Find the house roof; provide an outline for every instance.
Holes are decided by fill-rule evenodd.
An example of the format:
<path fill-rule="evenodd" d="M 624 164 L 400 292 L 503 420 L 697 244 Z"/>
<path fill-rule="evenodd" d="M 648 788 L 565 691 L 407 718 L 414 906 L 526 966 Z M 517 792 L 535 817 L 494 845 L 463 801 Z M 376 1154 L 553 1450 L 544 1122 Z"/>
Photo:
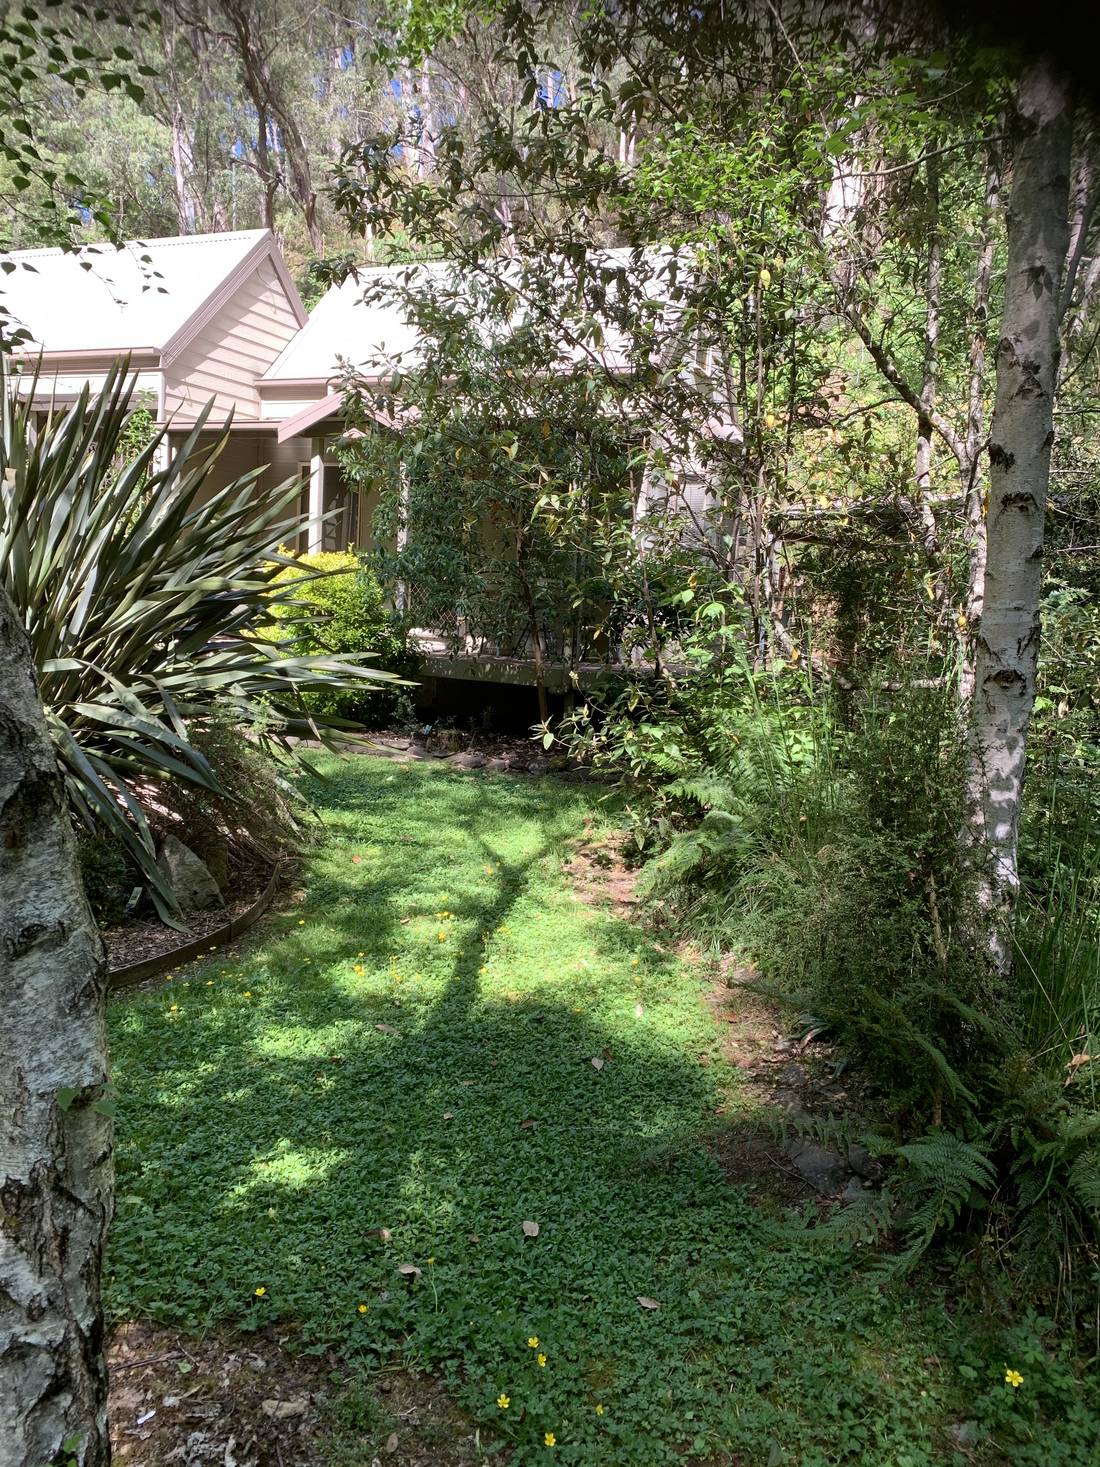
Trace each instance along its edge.
<path fill-rule="evenodd" d="M 296 334 L 260 379 L 260 384 L 287 381 L 327 381 L 338 376 L 340 358 L 361 366 L 375 359 L 409 353 L 417 344 L 417 330 L 405 317 L 398 303 L 392 300 L 364 303 L 363 296 L 368 287 L 381 281 L 403 279 L 410 269 L 409 265 L 363 267 L 340 284 L 331 287 L 314 308 L 304 328 Z M 453 267 L 445 263 L 419 265 L 416 272 L 441 277 Z"/>
<path fill-rule="evenodd" d="M 13 318 L 29 331 L 33 342 L 21 350 L 28 355 L 68 356 L 79 353 L 116 353 L 149 350 L 160 354 L 162 366 L 187 344 L 237 284 L 265 255 L 271 258 L 301 324 L 308 319 L 269 230 L 251 230 L 128 242 L 117 249 L 109 245 L 87 246 L 73 252 L 51 249 L 15 251 L 0 256 L 0 264 L 15 266 L 0 283 Z"/>
<path fill-rule="evenodd" d="M 406 368 L 416 363 L 419 335 L 417 327 L 408 320 L 399 301 L 391 297 L 367 301 L 364 296 L 372 287 L 389 282 L 409 286 L 455 283 L 462 289 L 461 270 L 449 261 L 359 268 L 342 283 L 331 287 L 312 312 L 305 327 L 297 333 L 259 380 L 259 390 L 287 383 L 322 383 L 329 387 L 340 377 L 340 362 L 348 362 L 370 375 L 385 375 L 385 365 L 400 357 Z M 592 351 L 566 351 L 576 362 L 588 357 L 612 371 L 621 370 L 626 364 L 623 334 L 608 326 L 604 346 Z M 624 250 L 600 250 L 600 259 L 609 264 L 624 263 L 631 253 Z M 505 258 L 499 262 L 503 282 L 508 281 L 509 263 Z M 655 252 L 647 265 L 652 274 L 658 256 Z M 516 325 L 524 318 L 522 308 L 516 313 Z"/>

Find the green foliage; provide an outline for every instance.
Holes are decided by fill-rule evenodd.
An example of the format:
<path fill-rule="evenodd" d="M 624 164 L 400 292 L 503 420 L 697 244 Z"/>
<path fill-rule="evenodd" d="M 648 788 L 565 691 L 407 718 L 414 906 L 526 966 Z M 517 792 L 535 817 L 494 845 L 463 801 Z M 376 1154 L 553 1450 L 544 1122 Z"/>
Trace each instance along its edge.
<path fill-rule="evenodd" d="M 122 921 L 127 901 L 133 888 L 141 882 L 141 875 L 118 842 L 107 837 L 82 832 L 78 839 L 78 856 L 84 889 L 94 916 L 101 927 L 115 926 Z"/>
<path fill-rule="evenodd" d="M 121 451 L 129 429 L 126 364 L 114 369 L 98 395 L 85 387 L 74 404 L 38 426 L 30 392 L 19 392 L 0 363 L 0 576 L 29 633 L 44 704 L 73 812 L 86 826 L 119 841 L 165 910 L 171 902 L 154 860 L 154 844 L 141 793 L 148 781 L 180 780 L 221 793 L 217 776 L 191 734 L 217 714 L 227 713 L 269 748 L 289 751 L 291 735 L 322 732 L 324 721 L 304 707 L 306 694 L 361 686 L 387 676 L 354 661 L 275 648 L 262 634 L 274 606 L 295 604 L 317 575 L 306 569 L 273 587 L 286 561 L 277 548 L 299 532 L 296 484 L 258 497 L 256 470 L 209 495 L 209 478 L 226 439 L 200 449 L 203 416 L 162 468 L 154 467 L 163 432 L 154 433 L 131 457 Z M 291 609 L 287 626 L 292 630 L 305 612 Z"/>
<path fill-rule="evenodd" d="M 151 70 L 133 55 L 134 35 L 149 23 L 152 12 L 139 0 L 119 21 L 116 45 L 88 35 L 93 21 L 105 13 L 82 0 L 71 0 L 65 7 L 8 5 L 0 15 L 0 180 L 3 186 L 3 208 L 0 214 L 0 244 L 32 242 L 72 249 L 89 221 L 105 239 L 118 243 L 119 235 L 112 199 L 98 189 L 81 159 L 59 160 L 44 146 L 51 103 L 60 92 L 76 101 L 116 93 L 140 104 L 145 94 L 141 81 Z M 0 356 L 28 342 L 29 335 L 0 292 Z M 1 266 L 6 277 L 17 267 L 7 260 Z"/>
<path fill-rule="evenodd" d="M 752 955 L 764 990 L 831 1037 L 884 1098 L 895 1129 L 884 1150 L 896 1163 L 885 1193 L 835 1223 L 843 1236 L 867 1241 L 897 1230 L 903 1242 L 892 1268 L 910 1268 L 936 1235 L 970 1223 L 977 1205 L 998 1243 L 994 1255 L 1036 1290 L 1056 1290 L 1069 1308 L 1089 1307 L 1088 1258 L 1100 1234 L 1095 1195 L 1100 1105 L 1093 1056 L 1100 1051 L 1100 929 L 1096 845 L 1087 805 L 1052 815 L 1053 801 L 1033 799 L 1040 815 L 1024 832 L 1028 879 L 1018 918 L 1016 978 L 1009 993 L 994 984 L 968 941 L 965 872 L 957 854 L 964 821 L 964 749 L 957 733 L 952 688 L 893 676 L 859 692 L 819 694 L 795 665 L 754 672 L 740 655 L 737 616 L 704 605 L 692 637 L 681 640 L 687 671 L 665 679 L 640 676 L 598 691 L 570 729 L 574 745 L 622 784 L 635 845 L 644 860 L 640 886 L 663 915 L 691 937 Z M 1058 797 L 1070 799 L 1077 786 L 1067 780 Z"/>
<path fill-rule="evenodd" d="M 577 788 L 362 759 L 321 762 L 326 781 L 306 791 L 323 807 L 327 835 L 303 870 L 304 896 L 246 956 L 202 964 L 111 1009 L 119 1196 L 106 1273 L 108 1310 L 119 1319 L 143 1314 L 185 1329 L 272 1329 L 309 1351 L 333 1347 L 369 1379 L 398 1359 L 436 1374 L 479 1430 L 483 1448 L 510 1447 L 516 1462 L 636 1467 L 738 1457 L 822 1466 L 857 1459 L 871 1467 L 941 1467 L 952 1423 L 973 1418 L 1015 1442 L 1045 1429 L 1078 1447 L 1097 1426 L 1095 1381 L 1076 1378 L 1066 1350 L 1041 1358 L 1052 1333 L 1004 1335 L 951 1281 L 942 1293 L 926 1281 L 888 1294 L 865 1274 L 862 1250 L 777 1224 L 726 1178 L 704 1145 L 717 1106 L 744 1115 L 717 1023 L 701 1002 L 698 976 L 634 923 L 575 898 L 562 851 L 591 811 Z M 379 1452 L 390 1426 L 354 1394 L 344 1414 L 363 1458 Z M 1006 1364 L 1019 1365 L 1026 1381 L 1018 1396 L 1003 1381 Z"/>
<path fill-rule="evenodd" d="M 407 679 L 415 674 L 417 659 L 407 651 L 399 624 L 387 608 L 378 579 L 365 559 L 352 552 L 320 552 L 298 556 L 276 576 L 274 584 L 281 587 L 294 583 L 304 571 L 314 573 L 307 590 L 292 601 L 282 599 L 274 605 L 276 625 L 286 624 L 297 653 L 370 659 L 372 665 Z M 404 689 L 395 687 L 365 690 L 354 686 L 345 689 L 306 694 L 306 705 L 320 716 L 353 721 L 376 727 L 407 713 L 411 705 Z"/>

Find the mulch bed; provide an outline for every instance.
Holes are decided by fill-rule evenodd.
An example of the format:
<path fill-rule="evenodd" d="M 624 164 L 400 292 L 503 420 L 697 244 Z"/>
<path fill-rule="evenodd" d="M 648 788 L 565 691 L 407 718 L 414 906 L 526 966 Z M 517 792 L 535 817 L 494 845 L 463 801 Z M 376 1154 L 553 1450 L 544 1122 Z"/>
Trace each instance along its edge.
<path fill-rule="evenodd" d="M 245 889 L 235 892 L 225 907 L 188 915 L 184 920 L 183 931 L 169 927 L 154 916 L 102 931 L 110 969 L 114 970 L 169 953 L 185 944 L 214 933 L 248 910 L 263 890 L 270 874 L 257 873 Z"/>
<path fill-rule="evenodd" d="M 508 1460 L 506 1455 L 489 1452 L 436 1380 L 391 1365 L 378 1368 L 369 1381 L 356 1380 L 336 1355 L 297 1355 L 271 1330 L 244 1335 L 218 1331 L 199 1340 L 150 1322 L 134 1321 L 115 1327 L 108 1344 L 110 1383 L 109 1418 L 114 1461 L 134 1467 L 324 1467 L 337 1451 L 341 1462 L 390 1467 L 492 1467 Z"/>

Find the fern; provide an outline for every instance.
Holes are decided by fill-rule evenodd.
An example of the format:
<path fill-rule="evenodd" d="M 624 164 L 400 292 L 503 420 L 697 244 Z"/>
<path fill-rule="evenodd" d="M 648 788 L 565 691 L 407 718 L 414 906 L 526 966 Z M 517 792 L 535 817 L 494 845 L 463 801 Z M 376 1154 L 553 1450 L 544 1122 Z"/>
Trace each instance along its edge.
<path fill-rule="evenodd" d="M 1093 1146 L 1082 1151 L 1070 1166 L 1067 1177 L 1067 1184 L 1071 1193 L 1082 1207 L 1100 1219 L 1100 1148 Z"/>
<path fill-rule="evenodd" d="M 951 1229 L 976 1192 L 983 1195 L 992 1191 L 996 1178 L 993 1166 L 983 1150 L 948 1131 L 924 1136 L 898 1147 L 896 1153 L 908 1163 L 909 1172 L 902 1185 L 900 1201 L 907 1204 L 905 1230 L 923 1252 L 938 1231 Z"/>

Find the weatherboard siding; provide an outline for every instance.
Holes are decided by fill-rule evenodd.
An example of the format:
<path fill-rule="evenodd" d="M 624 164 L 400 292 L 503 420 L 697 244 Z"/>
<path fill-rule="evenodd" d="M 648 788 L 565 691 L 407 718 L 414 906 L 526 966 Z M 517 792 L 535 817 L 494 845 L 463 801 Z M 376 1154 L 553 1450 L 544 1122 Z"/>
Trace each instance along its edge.
<path fill-rule="evenodd" d="M 299 328 L 295 313 L 270 261 L 263 259 L 166 370 L 166 407 L 169 414 L 192 420 L 212 398 L 216 417 L 223 417 L 231 410 L 239 420 L 255 421 L 260 415 L 260 402 L 254 384 Z"/>

